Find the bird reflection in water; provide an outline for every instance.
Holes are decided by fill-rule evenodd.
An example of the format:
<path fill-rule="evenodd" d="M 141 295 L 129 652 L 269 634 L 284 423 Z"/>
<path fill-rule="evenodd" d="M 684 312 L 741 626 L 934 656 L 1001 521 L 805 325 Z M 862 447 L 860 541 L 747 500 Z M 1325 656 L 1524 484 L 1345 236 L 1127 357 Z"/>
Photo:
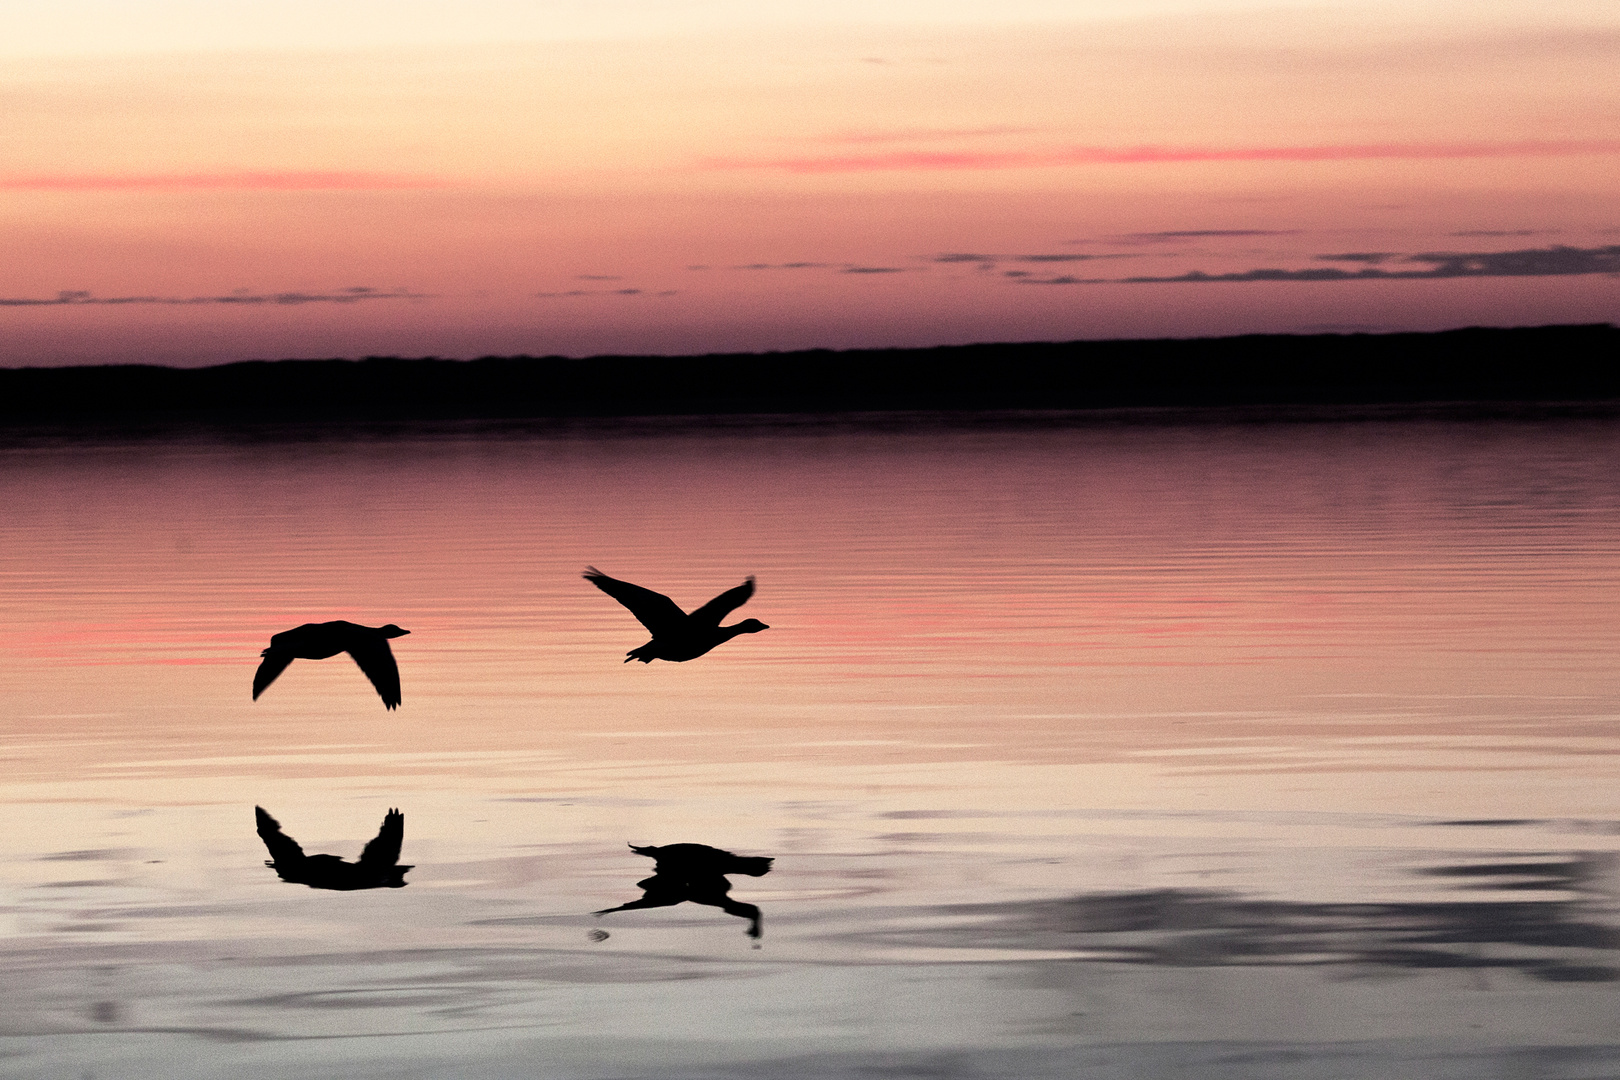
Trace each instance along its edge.
<path fill-rule="evenodd" d="M 351 891 L 386 887 L 400 888 L 405 886 L 404 875 L 412 866 L 398 864 L 403 838 L 403 814 L 397 809 L 389 810 L 376 837 L 366 844 L 358 861 L 351 863 L 329 853 L 306 856 L 299 844 L 281 830 L 280 824 L 261 807 L 256 807 L 257 831 L 272 857 L 265 862 L 285 881 L 320 889 Z"/>
<path fill-rule="evenodd" d="M 613 912 L 676 905 L 686 901 L 718 907 L 729 914 L 749 920 L 748 937 L 761 938 L 761 912 L 755 905 L 739 902 L 729 896 L 730 884 L 725 875 L 740 874 L 758 877 L 770 872 L 773 858 L 741 856 L 705 845 L 684 843 L 661 846 L 630 846 L 632 851 L 655 860 L 655 874 L 636 883 L 646 894 L 640 899 L 592 913 L 599 916 Z"/>

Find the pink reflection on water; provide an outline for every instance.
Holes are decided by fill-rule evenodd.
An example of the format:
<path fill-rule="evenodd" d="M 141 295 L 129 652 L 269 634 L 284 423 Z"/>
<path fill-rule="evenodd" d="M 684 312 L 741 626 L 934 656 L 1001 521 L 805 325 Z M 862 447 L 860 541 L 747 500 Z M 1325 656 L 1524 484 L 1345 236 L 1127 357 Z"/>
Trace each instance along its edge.
<path fill-rule="evenodd" d="M 1614 602 L 1620 590 L 1612 427 L 1596 425 L 1382 425 L 1067 429 L 996 433 L 670 432 L 531 440 L 428 439 L 11 452 L 5 473 L 7 597 L 0 641 L 12 667 L 0 690 L 42 699 L 88 684 L 85 666 L 114 665 L 122 704 L 161 703 L 180 728 L 198 711 L 250 717 L 372 705 L 341 659 L 298 666 L 253 712 L 244 688 L 268 635 L 308 620 L 395 621 L 414 632 L 399 648 L 407 704 L 393 738 L 432 745 L 469 738 L 528 745 L 543 711 L 545 731 L 590 730 L 612 712 L 632 727 L 814 729 L 905 736 L 916 721 L 894 707 L 946 708 L 951 730 L 1010 752 L 1119 739 L 1112 727 L 1006 720 L 1010 712 L 1132 714 L 1168 710 L 1286 710 L 1342 694 L 1572 694 L 1613 701 Z M 628 613 L 578 579 L 586 563 L 665 592 L 689 608 L 753 573 L 760 591 L 742 612 L 773 626 L 690 664 L 627 670 L 618 661 L 646 635 Z M 1150 745 L 1199 736 L 1148 725 L 1129 737 Z M 1445 709 L 1400 721 L 1446 726 Z"/>

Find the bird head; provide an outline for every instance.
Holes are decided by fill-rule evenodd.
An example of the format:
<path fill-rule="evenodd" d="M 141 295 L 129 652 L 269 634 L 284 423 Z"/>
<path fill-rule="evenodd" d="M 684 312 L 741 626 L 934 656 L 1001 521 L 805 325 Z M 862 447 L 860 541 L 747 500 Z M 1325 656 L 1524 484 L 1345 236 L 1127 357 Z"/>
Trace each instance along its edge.
<path fill-rule="evenodd" d="M 381 628 L 381 632 L 385 638 L 394 638 L 406 635 L 411 632 L 401 628 L 394 624 L 390 623 Z"/>

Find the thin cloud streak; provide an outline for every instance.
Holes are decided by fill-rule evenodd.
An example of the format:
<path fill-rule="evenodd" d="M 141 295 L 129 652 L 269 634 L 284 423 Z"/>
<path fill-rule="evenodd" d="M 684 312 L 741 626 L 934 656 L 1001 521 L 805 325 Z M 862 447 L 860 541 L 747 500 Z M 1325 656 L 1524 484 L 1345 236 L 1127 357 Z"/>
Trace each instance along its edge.
<path fill-rule="evenodd" d="M 755 271 L 766 270 L 825 269 L 840 269 L 853 264 L 829 263 L 805 261 L 781 263 L 754 263 L 732 266 L 731 269 Z"/>
<path fill-rule="evenodd" d="M 264 294 L 241 292 L 218 296 L 172 297 L 152 296 L 98 297 L 87 291 L 61 291 L 56 298 L 0 298 L 0 307 L 55 307 L 153 305 L 173 306 L 234 305 L 250 306 L 261 305 L 295 306 L 313 303 L 351 304 L 370 300 L 429 299 L 431 295 L 399 290 L 385 292 L 369 288 L 357 287 L 326 294 L 291 292 Z"/>
<path fill-rule="evenodd" d="M 946 252 L 927 258 L 930 262 L 940 264 L 977 264 L 980 269 L 989 269 L 1002 262 L 1013 262 L 1041 264 L 1082 262 L 1102 260 L 1140 258 L 1137 253 L 1113 253 L 997 254 L 962 252 Z"/>
<path fill-rule="evenodd" d="M 1164 164 L 1202 162 L 1303 162 L 1382 159 L 1440 159 L 1620 155 L 1620 140 L 1588 141 L 1527 141 L 1496 143 L 1396 143 L 1271 147 L 1176 147 L 1144 146 L 1124 148 L 1076 147 L 1044 152 L 950 152 L 910 151 L 881 154 L 759 160 L 709 159 L 701 163 L 704 168 L 719 170 L 766 169 L 801 174 L 853 172 L 971 170 L 1055 167 L 1094 164 Z"/>
<path fill-rule="evenodd" d="M 146 190 L 264 190 L 269 191 L 418 189 L 450 186 L 451 182 L 440 178 L 382 173 L 335 171 L 244 171 L 211 173 L 0 175 L 0 190 L 82 192 Z"/>
<path fill-rule="evenodd" d="M 1313 257 L 1322 261 L 1338 261 L 1363 263 L 1371 265 L 1378 265 L 1395 257 L 1396 253 L 1388 252 L 1347 252 L 1335 254 L 1319 254 Z"/>
<path fill-rule="evenodd" d="M 1006 274 L 1016 283 L 1052 285 L 1091 284 L 1279 282 L 1331 282 L 1377 280 L 1423 280 L 1486 277 L 1580 276 L 1600 274 L 1620 275 L 1620 245 L 1586 249 L 1564 246 L 1496 252 L 1438 252 L 1409 255 L 1402 262 L 1429 264 L 1426 270 L 1384 270 L 1371 265 L 1354 272 L 1335 268 L 1282 269 L 1260 268 L 1231 273 L 1213 274 L 1195 270 L 1175 276 L 1141 276 L 1122 278 L 1080 278 L 1066 275 L 1042 278 L 1016 272 Z"/>
<path fill-rule="evenodd" d="M 1297 235 L 1299 230 L 1218 229 L 1202 229 L 1132 233 L 1109 238 L 1119 242 L 1144 243 L 1156 243 L 1175 242 L 1192 239 Z"/>
<path fill-rule="evenodd" d="M 539 299 L 554 299 L 584 297 L 638 297 L 643 296 L 664 297 L 676 295 L 678 290 L 666 290 L 652 291 L 634 287 L 616 289 L 573 289 L 565 291 L 542 292 L 534 293 L 533 297 Z"/>

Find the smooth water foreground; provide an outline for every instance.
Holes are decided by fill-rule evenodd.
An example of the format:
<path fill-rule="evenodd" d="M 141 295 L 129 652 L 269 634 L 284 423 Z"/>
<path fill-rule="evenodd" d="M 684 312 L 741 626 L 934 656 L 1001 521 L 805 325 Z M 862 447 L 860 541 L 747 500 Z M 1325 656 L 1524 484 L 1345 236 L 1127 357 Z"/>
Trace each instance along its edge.
<path fill-rule="evenodd" d="M 0 1075 L 33 1077 L 1356 1077 L 1608 1077 L 1620 1070 L 1620 422 L 1402 422 L 1176 426 L 660 428 L 18 446 L 0 451 Z M 661 590 L 689 609 L 755 573 L 759 592 L 737 615 L 771 624 L 686 665 L 620 663 L 647 636 L 626 611 L 579 577 L 585 565 Z M 764 939 L 712 906 L 589 915 L 634 898 L 651 865 L 626 847 L 679 841 L 777 859 L 767 877 L 732 877 L 732 895 L 764 910 Z M 277 630 L 333 618 L 398 625 L 404 706 L 390 714 L 349 660 L 297 661 L 256 703 L 249 696 L 259 652 Z M 404 810 L 407 889 L 325 893 L 278 880 L 253 829 L 259 803 L 308 849 L 354 858 L 392 806 Z"/>

